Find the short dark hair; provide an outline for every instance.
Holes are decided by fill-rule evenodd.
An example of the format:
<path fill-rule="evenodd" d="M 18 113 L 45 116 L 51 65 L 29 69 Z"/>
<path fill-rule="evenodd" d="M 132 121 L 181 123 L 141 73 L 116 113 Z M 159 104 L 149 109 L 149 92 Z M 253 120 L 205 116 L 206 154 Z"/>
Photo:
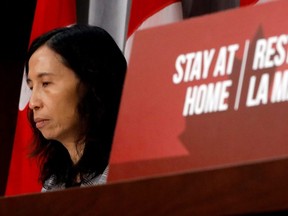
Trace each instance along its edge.
<path fill-rule="evenodd" d="M 77 173 L 84 174 L 91 174 L 93 177 L 103 172 L 108 164 L 118 112 L 127 66 L 127 64 L 122 52 L 113 39 L 105 30 L 100 27 L 80 24 L 76 24 L 69 27 L 57 28 L 42 35 L 34 40 L 28 50 L 26 65 L 26 73 L 29 74 L 29 67 L 28 62 L 33 53 L 41 46 L 46 45 L 51 49 L 61 56 L 61 59 L 66 66 L 74 71 L 85 89 L 85 93 L 78 105 L 78 110 L 82 123 L 82 134 L 85 139 L 85 147 L 83 155 L 76 165 L 73 164 L 68 152 L 62 144 L 54 140 L 46 140 L 41 133 L 35 126 L 32 109 L 28 111 L 28 117 L 34 133 L 34 138 L 32 152 L 32 156 L 38 158 L 40 163 L 40 180 L 43 184 L 52 174 L 56 176 L 57 182 L 66 183 L 66 187 L 72 185 Z"/>

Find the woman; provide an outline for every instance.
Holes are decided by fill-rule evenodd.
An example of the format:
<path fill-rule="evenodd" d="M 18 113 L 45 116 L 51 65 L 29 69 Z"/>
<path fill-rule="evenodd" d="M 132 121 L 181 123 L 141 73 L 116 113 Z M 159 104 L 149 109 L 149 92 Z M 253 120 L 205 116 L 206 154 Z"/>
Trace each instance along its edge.
<path fill-rule="evenodd" d="M 127 64 L 124 56 L 111 36 L 104 30 L 98 27 L 78 24 L 73 26 L 56 29 L 42 35 L 33 41 L 29 49 L 26 63 L 27 83 L 32 92 L 29 104 L 29 120 L 32 126 L 34 134 L 33 150 L 31 155 L 38 158 L 40 163 L 40 179 L 43 186 L 42 191 L 61 189 L 77 186 L 95 185 L 105 183 L 107 175 L 109 158 L 113 136 Z"/>

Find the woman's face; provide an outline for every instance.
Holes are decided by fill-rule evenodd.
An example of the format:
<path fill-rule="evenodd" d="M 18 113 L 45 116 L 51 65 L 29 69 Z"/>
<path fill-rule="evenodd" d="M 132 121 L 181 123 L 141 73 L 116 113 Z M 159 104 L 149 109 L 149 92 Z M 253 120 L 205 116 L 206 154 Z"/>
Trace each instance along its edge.
<path fill-rule="evenodd" d="M 29 108 L 33 110 L 34 119 L 36 126 L 41 132 L 46 139 L 50 139 L 57 140 L 64 144 L 74 142 L 78 139 L 79 133 L 79 115 L 77 109 L 79 98 L 78 86 L 80 81 L 72 70 L 66 67 L 61 61 L 61 57 L 56 53 L 46 46 L 44 45 L 34 52 L 29 61 L 29 69 L 27 82 L 32 92 L 29 104 Z"/>

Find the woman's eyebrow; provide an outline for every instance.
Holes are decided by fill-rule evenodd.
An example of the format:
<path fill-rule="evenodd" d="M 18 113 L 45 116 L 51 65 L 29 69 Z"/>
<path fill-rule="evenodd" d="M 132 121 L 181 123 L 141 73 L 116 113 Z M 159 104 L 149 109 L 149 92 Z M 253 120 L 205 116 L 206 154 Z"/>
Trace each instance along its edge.
<path fill-rule="evenodd" d="M 39 79 L 46 76 L 51 76 L 55 75 L 55 74 L 47 72 L 42 72 L 38 74 L 37 74 L 36 78 Z M 28 77 L 26 80 L 27 84 L 31 83 L 33 81 Z"/>

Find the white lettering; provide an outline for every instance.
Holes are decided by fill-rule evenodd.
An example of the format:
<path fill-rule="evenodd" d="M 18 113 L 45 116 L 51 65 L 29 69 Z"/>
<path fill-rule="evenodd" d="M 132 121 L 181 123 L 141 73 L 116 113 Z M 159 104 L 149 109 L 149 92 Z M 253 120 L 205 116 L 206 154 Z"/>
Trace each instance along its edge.
<path fill-rule="evenodd" d="M 261 77 L 259 84 L 258 89 L 255 95 L 254 95 L 256 80 L 256 76 L 252 76 L 250 79 L 247 97 L 246 104 L 247 107 L 257 106 L 261 104 L 267 104 L 268 100 L 269 86 L 269 74 L 263 74 Z"/>
<path fill-rule="evenodd" d="M 184 106 L 183 111 L 183 116 L 194 115 L 194 114 L 198 115 L 200 114 L 220 111 L 224 111 L 228 109 L 228 102 L 227 100 L 229 96 L 228 86 L 229 88 L 232 84 L 232 80 L 226 80 L 224 81 L 220 81 L 216 83 L 203 84 L 199 86 L 189 87 L 187 89 Z"/>
<path fill-rule="evenodd" d="M 279 102 L 287 101 L 288 99 L 288 70 L 286 70 L 283 72 L 279 71 L 275 73 L 271 97 L 271 101 L 272 103 Z"/>
<path fill-rule="evenodd" d="M 279 36 L 273 36 L 267 39 L 259 39 L 256 44 L 254 57 L 252 67 L 253 70 L 261 69 L 265 68 L 269 68 L 282 65 L 285 61 L 287 57 L 287 51 L 285 47 L 288 43 L 288 40 L 287 35 L 281 35 Z"/>

